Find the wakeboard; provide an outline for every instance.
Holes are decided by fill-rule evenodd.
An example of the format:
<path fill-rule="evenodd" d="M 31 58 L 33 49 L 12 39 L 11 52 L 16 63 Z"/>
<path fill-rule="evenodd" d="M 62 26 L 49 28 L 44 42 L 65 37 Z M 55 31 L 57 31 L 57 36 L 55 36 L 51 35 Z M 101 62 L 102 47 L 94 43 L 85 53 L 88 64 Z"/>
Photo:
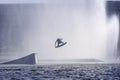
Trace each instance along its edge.
<path fill-rule="evenodd" d="M 54 47 L 57 48 L 58 48 L 65 45 L 66 44 L 68 43 L 66 42 L 60 45 Z"/>

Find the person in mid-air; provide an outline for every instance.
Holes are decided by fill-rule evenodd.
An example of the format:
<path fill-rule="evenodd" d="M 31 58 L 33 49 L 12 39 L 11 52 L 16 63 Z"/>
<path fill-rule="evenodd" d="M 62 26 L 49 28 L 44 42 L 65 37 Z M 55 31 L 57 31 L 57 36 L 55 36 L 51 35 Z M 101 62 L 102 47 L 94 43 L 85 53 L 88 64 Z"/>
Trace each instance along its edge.
<path fill-rule="evenodd" d="M 57 38 L 56 43 L 55 41 L 55 46 L 56 48 L 62 46 L 66 44 L 68 42 L 63 42 L 61 38 Z"/>

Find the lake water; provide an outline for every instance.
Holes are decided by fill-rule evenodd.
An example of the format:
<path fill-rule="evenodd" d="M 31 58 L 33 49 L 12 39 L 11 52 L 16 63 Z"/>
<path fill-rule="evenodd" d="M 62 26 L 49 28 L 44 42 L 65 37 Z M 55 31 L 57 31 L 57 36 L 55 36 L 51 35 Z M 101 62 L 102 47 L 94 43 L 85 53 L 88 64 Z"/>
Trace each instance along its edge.
<path fill-rule="evenodd" d="M 0 65 L 0 80 L 120 80 L 120 64 L 61 64 L 55 65 L 55 64 L 53 65 Z"/>

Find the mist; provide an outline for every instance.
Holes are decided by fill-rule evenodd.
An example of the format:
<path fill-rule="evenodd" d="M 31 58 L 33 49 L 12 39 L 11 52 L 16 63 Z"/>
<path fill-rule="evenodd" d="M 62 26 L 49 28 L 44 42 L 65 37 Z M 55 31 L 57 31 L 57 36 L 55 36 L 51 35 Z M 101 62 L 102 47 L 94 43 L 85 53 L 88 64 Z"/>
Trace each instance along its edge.
<path fill-rule="evenodd" d="M 107 18 L 106 12 L 105 1 L 103 0 L 93 0 L 87 1 L 89 0 L 73 1 L 66 1 L 68 0 L 62 1 L 54 1 L 54 0 L 51 2 L 45 2 L 38 4 L 1 4 L 0 7 L 0 22 L 1 27 L 0 32 L 0 53 L 1 57 L 4 57 L 4 59 L 10 59 L 17 58 L 22 55 L 27 55 L 31 53 L 36 53 L 37 55 L 38 60 L 49 60 L 76 59 L 99 59 L 103 60 L 111 58 L 113 59 L 116 58 L 116 54 L 118 39 L 119 32 L 118 29 L 119 29 L 118 24 L 118 19 L 116 15 L 115 15 L 111 18 Z M 67 44 L 59 48 L 55 48 L 54 44 L 57 38 L 62 38 L 64 42 L 67 42 Z"/>

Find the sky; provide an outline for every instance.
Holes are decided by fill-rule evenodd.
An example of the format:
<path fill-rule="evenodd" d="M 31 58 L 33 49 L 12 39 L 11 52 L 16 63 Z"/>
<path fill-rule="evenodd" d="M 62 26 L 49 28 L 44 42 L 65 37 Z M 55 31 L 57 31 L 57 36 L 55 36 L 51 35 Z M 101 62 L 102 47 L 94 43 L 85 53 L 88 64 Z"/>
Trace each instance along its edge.
<path fill-rule="evenodd" d="M 62 0 L 58 1 L 53 0 L 47 1 L 49 0 L 41 0 L 41 4 L 1 4 L 0 7 L 0 56 L 1 61 L 6 59 L 7 60 L 15 58 L 17 58 L 22 55 L 27 55 L 33 53 L 37 53 L 38 57 L 39 60 L 56 59 L 82 59 L 91 58 L 98 59 L 115 58 L 117 46 L 118 32 L 118 19 L 116 15 L 112 16 L 108 21 L 106 14 L 104 1 L 100 0 L 101 1 L 95 0 L 90 1 L 84 0 L 75 0 L 77 1 L 69 0 L 71 1 L 66 0 Z M 55 42 L 57 38 L 62 38 L 62 40 L 68 43 L 64 46 L 56 49 L 54 46 Z M 29 0 L 24 0 L 25 3 L 30 3 L 27 1 Z M 17 0 L 13 0 L 14 1 L 9 3 L 13 3 Z M 32 0 L 29 2 L 33 3 Z M 22 3 L 22 0 L 19 2 Z M 4 2 L 8 0 L 4 0 Z M 115 28 L 112 26 L 116 26 Z"/>

